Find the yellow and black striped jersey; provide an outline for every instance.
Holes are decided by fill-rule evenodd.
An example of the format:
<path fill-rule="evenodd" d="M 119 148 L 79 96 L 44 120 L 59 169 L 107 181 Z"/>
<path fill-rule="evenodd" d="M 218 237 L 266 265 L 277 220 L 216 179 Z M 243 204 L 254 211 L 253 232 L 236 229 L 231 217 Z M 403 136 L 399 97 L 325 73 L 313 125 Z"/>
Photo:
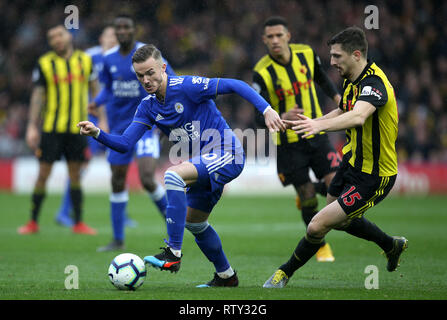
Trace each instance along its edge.
<path fill-rule="evenodd" d="M 253 82 L 253 86 L 271 105 L 280 115 L 288 111 L 296 106 L 303 109 L 305 115 L 311 118 L 316 118 L 322 116 L 322 111 L 318 99 L 314 81 L 318 83 L 329 97 L 333 98 L 337 93 L 334 86 L 322 69 L 320 61 L 318 57 L 310 46 L 305 44 L 290 44 L 291 59 L 288 64 L 284 65 L 275 60 L 272 56 L 266 55 L 260 59 L 254 67 Z M 293 130 L 287 130 L 286 133 L 278 133 L 274 139 L 276 144 L 281 145 L 297 142 L 300 138 Z"/>
<path fill-rule="evenodd" d="M 346 132 L 347 141 L 343 148 L 343 154 L 349 158 L 349 163 L 354 167 L 366 173 L 381 176 L 392 176 L 397 174 L 397 155 L 395 146 L 398 130 L 398 115 L 397 104 L 393 87 L 384 73 L 375 63 L 369 62 L 358 78 L 353 82 L 345 80 L 343 86 L 344 92 L 339 108 L 345 112 L 349 112 L 355 107 L 355 103 L 360 100 L 368 102 L 375 106 L 377 110 L 372 115 L 368 117 L 363 126 L 347 129 Z"/>
<path fill-rule="evenodd" d="M 72 133 L 76 134 L 80 131 L 75 125 L 80 121 L 87 119 L 87 111 L 89 88 L 89 81 L 96 77 L 90 56 L 82 51 L 76 49 L 68 60 L 59 56 L 52 50 L 39 58 L 37 65 L 33 73 L 33 84 L 45 86 L 45 93 L 46 102 L 43 110 L 43 118 L 42 131 L 50 133 Z"/>

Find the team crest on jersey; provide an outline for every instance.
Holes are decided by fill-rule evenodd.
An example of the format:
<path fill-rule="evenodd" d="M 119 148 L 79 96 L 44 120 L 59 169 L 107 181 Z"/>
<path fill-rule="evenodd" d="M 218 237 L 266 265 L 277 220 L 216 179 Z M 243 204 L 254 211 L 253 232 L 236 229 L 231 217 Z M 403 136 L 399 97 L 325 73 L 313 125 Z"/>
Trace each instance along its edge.
<path fill-rule="evenodd" d="M 184 109 L 183 105 L 181 103 L 177 102 L 174 107 L 175 107 L 176 112 L 179 113 L 183 113 Z"/>

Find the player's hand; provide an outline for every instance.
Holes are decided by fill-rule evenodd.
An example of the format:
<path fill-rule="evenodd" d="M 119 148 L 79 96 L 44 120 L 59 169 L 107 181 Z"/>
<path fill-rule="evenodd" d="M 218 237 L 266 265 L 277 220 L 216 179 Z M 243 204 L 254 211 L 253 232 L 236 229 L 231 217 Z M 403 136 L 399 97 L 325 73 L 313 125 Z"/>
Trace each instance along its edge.
<path fill-rule="evenodd" d="M 295 107 L 286 112 L 282 113 L 281 115 L 281 119 L 286 120 L 298 120 L 298 114 L 302 114 L 304 113 L 304 109 L 298 107 L 298 105 L 295 105 Z"/>
<path fill-rule="evenodd" d="M 318 133 L 322 130 L 321 125 L 321 121 L 315 121 L 315 120 L 305 116 L 301 114 L 298 115 L 299 120 L 283 120 L 284 124 L 289 128 L 295 131 L 295 133 L 299 134 L 303 134 L 302 138 L 306 138 L 307 137 Z"/>
<path fill-rule="evenodd" d="M 40 139 L 40 134 L 39 130 L 36 125 L 29 124 L 31 125 L 28 125 L 26 133 L 26 141 L 28 145 L 31 149 L 35 151 L 38 147 Z"/>
<path fill-rule="evenodd" d="M 88 105 L 87 109 L 89 114 L 90 114 L 96 117 L 99 117 L 99 113 L 97 109 L 97 104 L 93 101 L 91 101 Z"/>
<path fill-rule="evenodd" d="M 96 137 L 96 136 L 99 132 L 99 128 L 96 127 L 92 122 L 88 121 L 82 121 L 77 124 L 77 127 L 81 128 L 80 129 L 80 134 L 83 135 Z"/>
<path fill-rule="evenodd" d="M 280 131 L 285 132 L 286 128 L 280 117 L 276 111 L 271 108 L 264 113 L 265 123 L 270 132 L 272 133 Z"/>

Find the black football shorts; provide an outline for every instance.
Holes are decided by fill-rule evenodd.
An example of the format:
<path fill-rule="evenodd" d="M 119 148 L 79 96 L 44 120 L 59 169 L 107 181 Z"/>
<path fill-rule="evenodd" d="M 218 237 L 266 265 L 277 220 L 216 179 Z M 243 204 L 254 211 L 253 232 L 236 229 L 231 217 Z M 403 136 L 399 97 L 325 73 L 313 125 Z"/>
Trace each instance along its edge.
<path fill-rule="evenodd" d="M 48 133 L 42 132 L 39 150 L 36 151 L 36 155 L 39 160 L 40 161 L 52 163 L 64 157 L 66 161 L 84 161 L 88 159 L 87 137 L 78 134 L 60 133 Z"/>
<path fill-rule="evenodd" d="M 310 139 L 302 139 L 295 143 L 291 143 L 286 145 L 279 145 L 277 149 L 277 169 L 279 177 L 284 187 L 290 184 L 297 186 L 302 185 L 310 181 L 309 172 L 310 167 L 318 180 L 337 169 L 341 160 L 340 156 L 330 142 L 327 134 L 322 134 Z"/>
<path fill-rule="evenodd" d="M 386 177 L 382 177 L 365 173 L 351 166 L 344 158 L 328 189 L 328 193 L 334 197 L 338 197 L 337 200 L 349 218 L 360 218 L 365 212 L 365 211 L 374 206 L 384 199 L 390 192 L 396 180 L 396 175 Z"/>

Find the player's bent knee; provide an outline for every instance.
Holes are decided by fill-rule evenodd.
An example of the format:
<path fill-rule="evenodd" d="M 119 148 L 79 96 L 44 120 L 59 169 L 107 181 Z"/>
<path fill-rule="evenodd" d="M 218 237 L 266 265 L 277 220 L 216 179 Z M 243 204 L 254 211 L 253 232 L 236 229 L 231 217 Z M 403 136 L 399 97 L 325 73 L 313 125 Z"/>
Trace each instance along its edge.
<path fill-rule="evenodd" d="M 307 227 L 306 234 L 314 238 L 323 238 L 329 230 L 320 222 L 319 222 L 314 219 L 313 218 Z"/>
<path fill-rule="evenodd" d="M 187 229 L 194 235 L 197 235 L 205 231 L 209 226 L 209 225 L 208 221 L 202 221 L 204 222 L 194 223 L 186 222 L 185 227 Z"/>
<path fill-rule="evenodd" d="M 164 177 L 164 181 L 166 190 L 172 190 L 183 191 L 186 186 L 186 185 L 182 177 L 176 172 L 171 170 L 167 170 L 165 173 Z"/>

